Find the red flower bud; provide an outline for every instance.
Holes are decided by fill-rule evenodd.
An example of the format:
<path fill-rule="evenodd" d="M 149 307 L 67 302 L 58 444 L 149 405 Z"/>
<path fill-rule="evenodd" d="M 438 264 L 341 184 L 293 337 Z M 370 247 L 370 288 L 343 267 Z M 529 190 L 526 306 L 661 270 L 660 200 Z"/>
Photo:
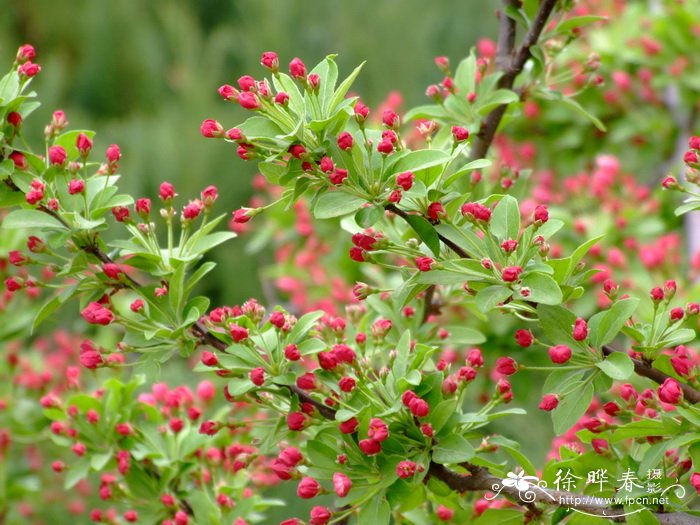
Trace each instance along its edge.
<path fill-rule="evenodd" d="M 534 337 L 531 331 L 526 329 L 517 329 L 515 335 L 516 343 L 522 347 L 527 348 L 532 345 L 533 341 L 534 341 Z"/>
<path fill-rule="evenodd" d="M 462 142 L 467 140 L 470 136 L 469 132 L 466 128 L 459 126 L 452 126 L 452 129 L 451 129 L 454 141 L 457 142 Z"/>
<path fill-rule="evenodd" d="M 93 146 L 92 140 L 84 133 L 80 133 L 76 140 L 76 145 L 79 152 L 82 157 L 86 157 L 89 153 Z"/>
<path fill-rule="evenodd" d="M 684 396 L 679 383 L 674 378 L 668 378 L 657 388 L 658 397 L 662 402 L 674 405 L 678 404 Z"/>
<path fill-rule="evenodd" d="M 24 44 L 18 48 L 17 52 L 16 57 L 17 62 L 23 62 L 34 59 L 36 57 L 36 53 L 35 49 L 32 45 L 28 44 Z"/>
<path fill-rule="evenodd" d="M 163 182 L 160 186 L 159 191 L 159 196 L 163 201 L 167 203 L 171 201 L 176 195 L 174 187 L 171 183 L 167 182 Z"/>
<path fill-rule="evenodd" d="M 502 277 L 503 281 L 508 282 L 513 282 L 519 280 L 520 276 L 522 272 L 522 268 L 518 266 L 510 266 L 512 267 L 507 267 L 503 269 L 502 273 Z"/>
<path fill-rule="evenodd" d="M 548 221 L 549 215 L 546 205 L 536 205 L 534 212 L 534 219 L 536 224 L 542 224 Z"/>
<path fill-rule="evenodd" d="M 581 341 L 585 340 L 588 336 L 588 328 L 587 324 L 585 320 L 581 318 L 577 318 L 574 325 L 573 330 L 573 338 L 577 341 Z"/>
<path fill-rule="evenodd" d="M 278 54 L 274 52 L 269 51 L 263 53 L 261 59 L 261 64 L 266 68 L 273 72 L 277 72 L 279 69 L 279 59 Z"/>
<path fill-rule="evenodd" d="M 549 348 L 548 352 L 551 359 L 553 363 L 560 364 L 564 364 L 570 359 L 572 355 L 572 351 L 568 346 L 564 345 L 557 345 Z"/>
<path fill-rule="evenodd" d="M 546 394 L 542 399 L 538 407 L 542 410 L 547 411 L 552 411 L 557 407 L 559 403 L 559 399 L 557 395 L 553 394 Z"/>
<path fill-rule="evenodd" d="M 62 165 L 65 163 L 67 156 L 66 150 L 61 146 L 51 146 L 48 151 L 49 163 L 52 165 Z"/>
<path fill-rule="evenodd" d="M 515 374 L 518 370 L 518 365 L 516 361 L 509 357 L 499 357 L 496 362 L 496 371 L 500 374 L 507 376 Z"/>
<path fill-rule="evenodd" d="M 429 257 L 419 257 L 414 260 L 419 271 L 424 272 L 430 271 L 435 263 L 433 259 Z"/>
<path fill-rule="evenodd" d="M 306 68 L 303 62 L 297 56 L 289 63 L 289 71 L 291 76 L 296 79 L 306 79 Z"/>
<path fill-rule="evenodd" d="M 80 194 L 84 192 L 85 188 L 85 184 L 83 180 L 79 179 L 72 179 L 69 183 L 68 191 L 70 195 Z"/>
<path fill-rule="evenodd" d="M 349 477 L 344 474 L 340 473 L 333 473 L 333 482 L 334 490 L 338 497 L 345 497 L 349 492 L 352 487 L 352 482 Z"/>
<path fill-rule="evenodd" d="M 338 146 L 341 150 L 346 151 L 352 148 L 354 140 L 352 135 L 349 132 L 345 131 L 338 136 L 337 141 Z"/>

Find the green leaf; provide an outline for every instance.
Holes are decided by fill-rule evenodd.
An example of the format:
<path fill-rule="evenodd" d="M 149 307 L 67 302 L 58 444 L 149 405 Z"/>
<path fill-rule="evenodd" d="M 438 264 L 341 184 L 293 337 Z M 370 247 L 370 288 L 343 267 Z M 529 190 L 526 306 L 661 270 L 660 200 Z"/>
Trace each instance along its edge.
<path fill-rule="evenodd" d="M 487 313 L 501 303 L 511 297 L 513 292 L 510 288 L 500 285 L 494 285 L 483 289 L 477 293 L 475 301 L 477 306 L 482 312 Z"/>
<path fill-rule="evenodd" d="M 314 439 L 307 442 L 307 452 L 311 464 L 315 467 L 329 470 L 333 470 L 337 469 L 337 451 L 333 448 L 319 439 Z"/>
<path fill-rule="evenodd" d="M 498 106 L 514 103 L 519 101 L 519 97 L 515 92 L 505 89 L 498 89 L 488 96 L 485 102 L 477 107 L 480 115 L 486 115 Z"/>
<path fill-rule="evenodd" d="M 318 320 L 325 314 L 321 311 L 316 311 L 314 312 L 310 312 L 299 318 L 289 334 L 287 339 L 289 342 L 298 344 L 308 333 L 315 325 Z"/>
<path fill-rule="evenodd" d="M 562 97 L 556 100 L 561 103 L 575 111 L 592 122 L 596 128 L 603 132 L 607 132 L 607 128 L 602 121 L 582 107 L 577 101 L 570 97 L 566 96 L 562 96 Z"/>
<path fill-rule="evenodd" d="M 335 92 L 331 100 L 329 106 L 331 114 L 335 108 L 340 104 L 341 104 L 350 88 L 359 74 L 361 70 L 366 62 L 362 62 L 359 66 L 357 66 L 349 76 L 340 84 L 338 88 Z"/>
<path fill-rule="evenodd" d="M 276 124 L 266 117 L 255 116 L 248 119 L 238 126 L 243 133 L 247 140 L 262 139 L 274 139 L 284 134 L 282 130 Z"/>
<path fill-rule="evenodd" d="M 592 346 L 596 348 L 600 348 L 614 340 L 619 332 L 638 307 L 639 299 L 635 298 L 628 298 L 615 302 L 609 310 L 594 315 L 589 321 L 589 340 Z"/>
<path fill-rule="evenodd" d="M 65 474 L 64 485 L 64 489 L 68 490 L 75 486 L 78 482 L 86 477 L 90 469 L 90 460 L 86 457 L 82 457 L 70 466 Z"/>
<path fill-rule="evenodd" d="M 695 339 L 696 334 L 693 329 L 686 328 L 682 328 L 673 331 L 661 341 L 657 344 L 661 347 L 674 347 L 683 344 L 687 343 Z"/>
<path fill-rule="evenodd" d="M 411 334 L 409 330 L 405 330 L 396 346 L 396 358 L 392 366 L 392 370 L 396 379 L 404 376 L 408 367 L 410 351 Z"/>
<path fill-rule="evenodd" d="M 555 32 L 559 34 L 570 33 L 575 29 L 589 25 L 598 21 L 607 20 L 608 17 L 591 15 L 587 15 L 583 16 L 579 16 L 568 18 L 555 27 Z"/>
<path fill-rule="evenodd" d="M 438 235 L 433 225 L 423 217 L 418 215 L 408 214 L 405 219 L 420 238 L 433 253 L 436 257 L 439 256 L 440 250 L 440 243 Z"/>
<path fill-rule="evenodd" d="M 45 303 L 37 313 L 33 321 L 31 329 L 31 333 L 34 333 L 37 327 L 57 310 L 62 304 L 58 296 Z"/>
<path fill-rule="evenodd" d="M 368 503 L 362 506 L 357 519 L 357 523 L 377 525 L 389 525 L 391 522 L 391 509 L 389 504 L 382 493 L 371 498 Z"/>
<path fill-rule="evenodd" d="M 473 48 L 469 56 L 460 61 L 456 69 L 454 79 L 458 90 L 465 93 L 470 93 L 476 91 L 476 58 Z"/>
<path fill-rule="evenodd" d="M 501 241 L 509 239 L 517 240 L 520 227 L 520 214 L 518 202 L 514 197 L 506 194 L 498 203 L 495 208 L 491 217 L 490 226 L 491 233 L 497 237 Z"/>
<path fill-rule="evenodd" d="M 446 329 L 449 334 L 446 342 L 457 345 L 474 345 L 484 343 L 486 340 L 486 336 L 476 329 L 464 326 L 447 326 Z"/>
<path fill-rule="evenodd" d="M 557 408 L 552 411 L 552 418 L 555 435 L 559 436 L 563 434 L 573 426 L 586 412 L 593 398 L 594 389 L 591 383 L 578 382 L 578 386 L 572 389 L 568 389 L 569 393 L 562 399 Z"/>
<path fill-rule="evenodd" d="M 458 434 L 450 434 L 445 438 L 440 440 L 433 450 L 432 458 L 436 463 L 443 464 L 454 464 L 469 461 L 474 455 L 474 448 L 464 437 Z"/>
<path fill-rule="evenodd" d="M 229 240 L 238 237 L 236 233 L 229 231 L 221 231 L 213 233 L 198 238 L 193 246 L 188 250 L 195 254 L 200 255 Z"/>
<path fill-rule="evenodd" d="M 378 207 L 374 206 L 370 206 L 361 208 L 355 215 L 355 220 L 356 224 L 362 228 L 366 229 L 371 227 L 379 221 L 383 215 L 383 211 Z"/>
<path fill-rule="evenodd" d="M 233 397 L 241 396 L 253 389 L 255 386 L 250 380 L 246 378 L 247 379 L 236 379 L 229 381 L 227 386 L 228 394 Z"/>
<path fill-rule="evenodd" d="M 448 187 L 468 173 L 475 170 L 487 168 L 492 165 L 492 161 L 489 159 L 477 159 L 463 166 L 451 175 L 445 180 L 444 187 Z"/>
<path fill-rule="evenodd" d="M 361 208 L 366 203 L 365 199 L 337 190 L 335 191 L 329 191 L 321 195 L 316 202 L 313 211 L 314 217 L 318 219 L 327 219 L 341 216 L 349 214 Z"/>
<path fill-rule="evenodd" d="M 530 293 L 527 297 L 528 301 L 542 304 L 553 305 L 561 304 L 563 297 L 561 290 L 556 282 L 551 276 L 538 272 L 534 272 L 526 275 L 522 280 L 522 286 L 530 288 Z"/>
<path fill-rule="evenodd" d="M 616 380 L 626 380 L 634 373 L 634 364 L 629 356 L 623 352 L 613 352 L 602 361 L 596 363 L 596 366 L 604 372 L 609 377 Z"/>
<path fill-rule="evenodd" d="M 18 96 L 20 91 L 20 85 L 19 76 L 16 71 L 11 71 L 4 76 L 0 81 L 0 105 L 4 105 Z"/>
<path fill-rule="evenodd" d="M 38 210 L 24 209 L 21 209 L 12 211 L 2 222 L 3 229 L 46 229 L 67 231 L 68 229 L 58 220 L 52 216 L 44 212 Z"/>
<path fill-rule="evenodd" d="M 391 168 L 391 174 L 408 171 L 417 171 L 431 167 L 445 164 L 451 160 L 451 156 L 439 149 L 425 149 L 410 152 L 399 159 Z"/>

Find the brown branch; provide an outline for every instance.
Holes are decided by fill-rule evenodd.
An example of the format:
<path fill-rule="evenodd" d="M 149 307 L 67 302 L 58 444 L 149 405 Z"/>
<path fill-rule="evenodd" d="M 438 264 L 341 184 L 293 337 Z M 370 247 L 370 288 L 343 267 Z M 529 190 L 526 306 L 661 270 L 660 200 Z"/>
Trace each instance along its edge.
<path fill-rule="evenodd" d="M 672 378 L 671 377 L 641 360 L 633 359 L 635 374 L 648 378 L 661 385 L 666 379 Z M 679 381 L 679 385 L 683 392 L 684 398 L 688 401 L 694 404 L 700 402 L 700 392 L 691 386 Z M 602 349 L 605 356 L 609 356 L 619 351 L 605 344 Z"/>
<path fill-rule="evenodd" d="M 462 258 L 469 258 L 469 254 L 456 244 L 438 232 L 436 232 L 440 240 Z M 407 221 L 409 214 L 405 211 L 400 209 L 393 204 L 389 204 L 384 206 L 385 210 L 389 211 L 397 215 Z"/>
<path fill-rule="evenodd" d="M 505 9 L 509 7 L 517 9 L 519 4 L 518 0 L 503 0 L 504 10 L 498 13 L 499 23 L 499 30 L 497 46 L 496 63 L 496 68 L 500 71 L 505 71 L 510 64 L 515 46 L 516 34 L 517 29 L 515 20 L 506 14 Z"/>
<path fill-rule="evenodd" d="M 505 58 L 512 55 L 508 50 L 511 41 L 510 36 L 510 22 L 503 20 L 509 18 L 501 12 L 501 22 L 497 53 L 497 65 L 499 70 L 503 72 L 497 84 L 498 89 L 512 89 L 516 78 L 522 71 L 531 54 L 531 49 L 537 42 L 548 20 L 556 5 L 557 0 L 543 0 L 528 32 L 510 60 L 505 64 Z M 491 111 L 482 123 L 479 131 L 473 139 L 470 155 L 470 161 L 485 157 L 492 142 L 508 105 L 504 104 Z M 502 32 L 508 32 L 505 36 Z"/>

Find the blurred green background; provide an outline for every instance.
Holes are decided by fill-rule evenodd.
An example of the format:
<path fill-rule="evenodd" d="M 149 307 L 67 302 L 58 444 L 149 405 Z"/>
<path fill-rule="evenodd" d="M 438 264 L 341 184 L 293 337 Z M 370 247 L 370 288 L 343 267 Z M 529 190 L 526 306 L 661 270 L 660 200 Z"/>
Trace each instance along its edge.
<path fill-rule="evenodd" d="M 283 69 L 297 55 L 310 67 L 329 53 L 337 53 L 342 76 L 364 60 L 368 61 L 356 85 L 356 90 L 370 106 L 380 103 L 392 89 L 402 91 L 405 107 L 426 102 L 425 87 L 442 77 L 432 61 L 435 55 L 447 55 L 455 64 L 481 36 L 495 36 L 497 0 L 443 0 L 435 3 L 418 0 L 259 0 L 252 2 L 233 0 L 0 0 L 0 57 L 8 69 L 18 46 L 29 42 L 36 47 L 42 72 L 33 83 L 45 105 L 33 115 L 36 142 L 53 109 L 65 109 L 73 129 L 97 129 L 96 148 L 103 151 L 113 141 L 122 147 L 122 186 L 136 196 L 154 196 L 161 181 L 173 181 L 183 201 L 194 197 L 208 184 L 217 184 L 222 197 L 217 210 L 228 212 L 246 204 L 251 192 L 250 181 L 256 165 L 238 160 L 234 147 L 200 137 L 199 124 L 204 118 L 216 118 L 228 129 L 248 116 L 236 105 L 223 102 L 215 91 L 222 83 L 232 83 L 245 73 L 260 78 L 266 71 L 258 64 L 262 51 L 278 51 Z M 206 290 L 216 303 L 233 304 L 260 294 L 258 270 L 262 263 L 245 255 L 245 240 L 237 240 L 216 252 L 219 265 Z"/>

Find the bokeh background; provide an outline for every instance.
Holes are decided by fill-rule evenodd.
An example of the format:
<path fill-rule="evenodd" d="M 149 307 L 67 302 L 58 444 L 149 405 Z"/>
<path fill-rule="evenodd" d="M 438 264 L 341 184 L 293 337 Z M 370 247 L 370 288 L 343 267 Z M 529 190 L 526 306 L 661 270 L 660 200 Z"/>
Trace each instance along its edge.
<path fill-rule="evenodd" d="M 245 204 L 250 196 L 254 164 L 240 161 L 234 147 L 200 137 L 199 125 L 204 118 L 215 118 L 229 128 L 247 118 L 238 106 L 222 101 L 215 90 L 223 83 L 232 83 L 245 73 L 261 77 L 264 71 L 258 62 L 262 51 L 277 50 L 284 66 L 296 55 L 311 66 L 330 53 L 337 53 L 341 74 L 368 60 L 356 84 L 357 91 L 370 106 L 380 103 L 391 91 L 400 90 L 406 107 L 426 102 L 425 87 L 441 78 L 432 61 L 436 55 L 446 55 L 456 62 L 482 37 L 493 37 L 497 32 L 496 0 L 443 0 L 434 3 L 421 0 L 258 0 L 254 2 L 235 0 L 0 0 L 0 60 L 9 65 L 19 44 L 30 43 L 36 47 L 42 72 L 33 83 L 45 104 L 33 118 L 47 123 L 53 110 L 65 109 L 73 129 L 97 129 L 96 146 L 100 150 L 114 142 L 122 146 L 122 188 L 136 196 L 154 196 L 161 181 L 173 182 L 181 196 L 193 199 L 206 184 L 217 184 L 222 197 L 217 209 L 229 212 Z M 246 256 L 244 239 L 228 243 L 215 254 L 219 265 L 206 286 L 214 303 L 234 304 L 261 293 L 258 271 L 267 255 Z"/>

